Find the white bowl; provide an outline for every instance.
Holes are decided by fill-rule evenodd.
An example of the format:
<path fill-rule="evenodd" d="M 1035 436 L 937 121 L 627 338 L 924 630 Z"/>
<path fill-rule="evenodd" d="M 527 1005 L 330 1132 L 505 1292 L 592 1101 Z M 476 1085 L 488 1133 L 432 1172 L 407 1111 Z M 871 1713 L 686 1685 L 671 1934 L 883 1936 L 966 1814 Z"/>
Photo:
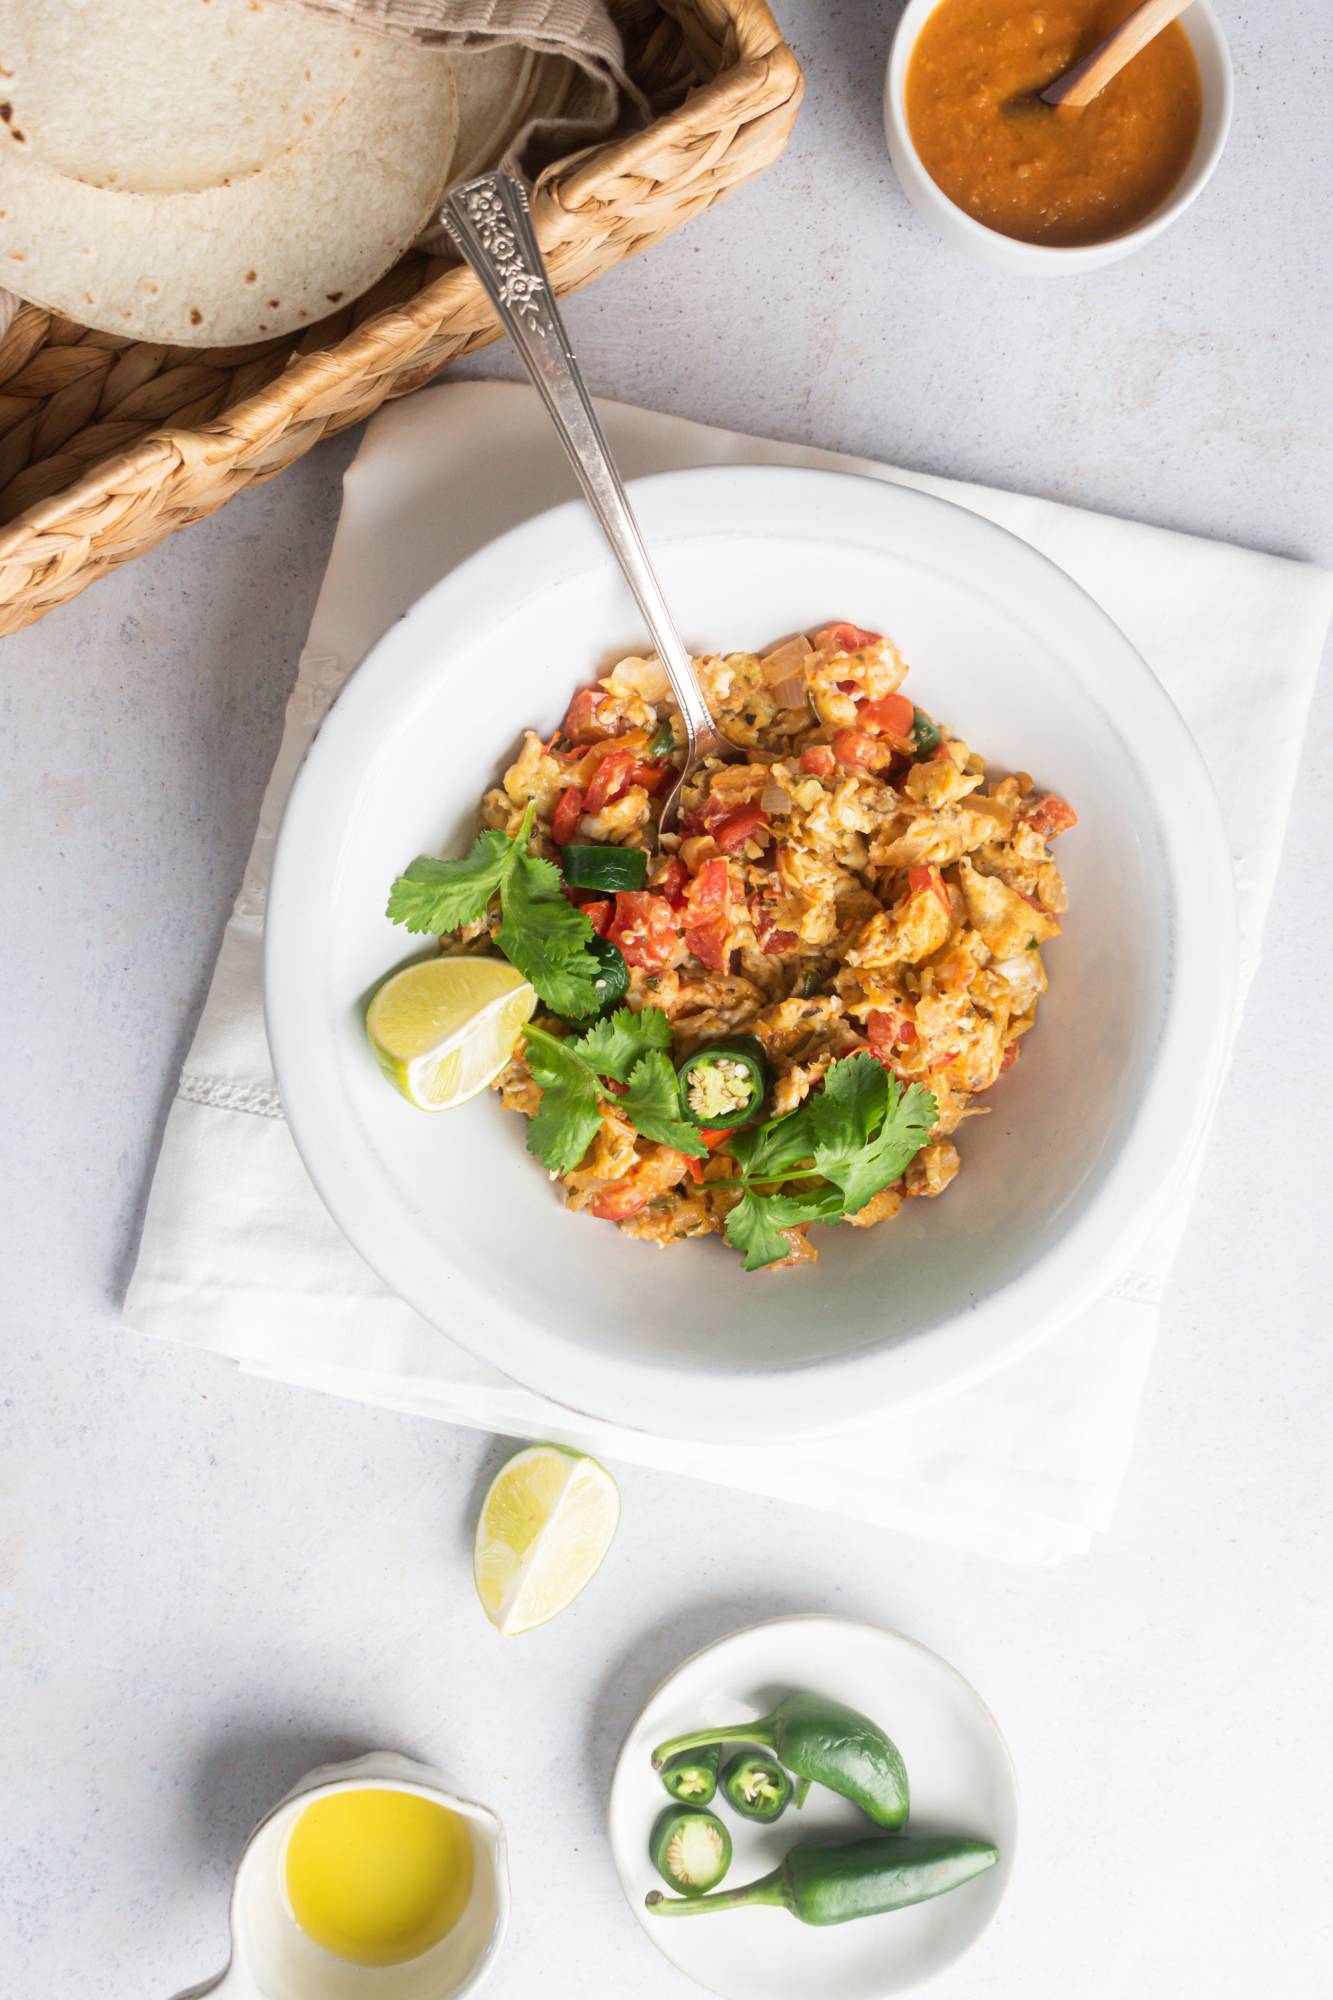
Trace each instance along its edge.
<path fill-rule="evenodd" d="M 1072 901 L 1065 936 L 1046 951 L 1052 986 L 1021 1062 L 959 1138 L 964 1171 L 942 1200 L 910 1202 L 894 1222 L 870 1231 L 825 1231 L 817 1268 L 749 1276 L 716 1238 L 663 1252 L 563 1208 L 524 1146 L 524 1124 L 488 1094 L 439 1117 L 418 1113 L 385 1082 L 367 1046 L 361 1015 L 368 991 L 418 944 L 383 916 L 387 885 L 417 853 L 460 853 L 472 837 L 479 794 L 505 768 L 524 725 L 554 729 L 575 686 L 645 643 L 639 617 L 589 514 L 577 501 L 513 530 L 441 581 L 376 646 L 329 715 L 296 782 L 278 840 L 266 932 L 266 1008 L 275 1069 L 295 1140 L 329 1209 L 370 1265 L 421 1314 L 508 1375 L 574 1409 L 663 1435 L 719 1438 L 823 1431 L 901 1399 L 982 1374 L 1093 1299 L 1121 1269 L 1196 1146 L 1220 1071 L 1231 1012 L 1234 946 L 1232 870 L 1215 799 L 1193 742 L 1163 690 L 1118 630 L 1067 576 L 1021 541 L 962 508 L 885 482 L 805 469 L 709 467 L 636 481 L 634 499 L 684 637 L 695 649 L 756 648 L 784 632 L 842 617 L 894 635 L 913 667 L 909 690 L 1002 769 L 1023 768 L 1073 801 L 1082 823 L 1060 843 Z"/>
<path fill-rule="evenodd" d="M 910 60 L 923 25 L 941 0 L 908 0 L 895 32 L 885 73 L 884 116 L 890 154 L 901 185 L 913 206 L 948 242 L 993 266 L 1031 276 L 1078 276 L 1123 258 L 1160 236 L 1197 198 L 1218 165 L 1229 132 L 1233 105 L 1233 75 L 1228 45 L 1210 0 L 1194 0 L 1180 19 L 1198 61 L 1202 91 L 1202 119 L 1194 151 L 1182 177 L 1159 207 L 1134 227 L 1096 244 L 1065 247 L 1030 243 L 1008 237 L 975 219 L 947 197 L 923 165 L 910 132 L 905 106 L 905 87 Z"/>
<path fill-rule="evenodd" d="M 902 1635 L 859 1621 L 816 1614 L 775 1619 L 732 1634 L 685 1661 L 654 1694 L 631 1726 L 617 1760 L 607 1812 L 613 1855 L 623 1890 L 644 1931 L 679 1970 L 725 2000 L 887 2000 L 940 1972 L 970 1948 L 993 1918 L 1007 1889 L 1017 1846 L 1018 1804 L 1013 1762 L 995 1719 L 972 1687 L 942 1658 Z M 763 1908 L 687 1921 L 652 1916 L 644 1906 L 647 1892 L 664 1888 L 647 1853 L 651 1826 L 668 1799 L 650 1763 L 655 1745 L 686 1730 L 754 1720 L 793 1689 L 817 1693 L 860 1710 L 887 1731 L 905 1758 L 912 1797 L 908 1832 L 952 1833 L 992 1842 L 1000 1852 L 995 1866 L 959 1889 L 922 1905 L 830 1928 L 808 1928 L 783 1910 Z M 856 1807 L 817 1786 L 804 1807 L 767 1826 L 748 1825 L 723 1804 L 712 1807 L 733 1836 L 733 1860 L 723 1887 L 736 1888 L 770 1871 L 797 1841 L 860 1838 L 872 1829 Z"/>

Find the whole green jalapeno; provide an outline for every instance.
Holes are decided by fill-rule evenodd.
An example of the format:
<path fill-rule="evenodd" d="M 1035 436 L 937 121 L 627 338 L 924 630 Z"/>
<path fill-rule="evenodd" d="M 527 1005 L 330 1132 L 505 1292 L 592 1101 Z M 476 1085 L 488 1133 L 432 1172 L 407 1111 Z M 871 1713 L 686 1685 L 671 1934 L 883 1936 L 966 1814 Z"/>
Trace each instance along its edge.
<path fill-rule="evenodd" d="M 659 1770 L 669 1757 L 704 1744 L 741 1743 L 770 1749 L 787 1770 L 803 1783 L 797 1790 L 798 1805 L 810 1783 L 818 1783 L 856 1803 L 876 1825 L 893 1830 L 907 1821 L 910 1801 L 907 1769 L 895 1744 L 871 1719 L 842 1704 L 804 1692 L 789 1694 L 769 1716 L 752 1723 L 690 1732 L 660 1745 L 653 1753 L 653 1766 Z"/>
<path fill-rule="evenodd" d="M 826 1926 L 909 1907 L 954 1890 L 996 1864 L 999 1851 L 990 1843 L 950 1836 L 879 1835 L 854 1841 L 829 1844 L 801 1843 L 791 1849 L 777 1869 L 750 1884 L 727 1891 L 675 1900 L 653 1890 L 645 1897 L 648 1910 L 659 1916 L 696 1915 L 764 1905 L 784 1908 L 808 1925 Z"/>
<path fill-rule="evenodd" d="M 721 1782 L 723 1794 L 735 1811 L 743 1817 L 766 1823 L 778 1819 L 791 1801 L 793 1789 L 791 1780 L 784 1769 L 771 1758 L 750 1752 L 741 1752 L 730 1760 L 723 1773 Z"/>
<path fill-rule="evenodd" d="M 708 1806 L 717 1791 L 720 1756 L 719 1746 L 714 1744 L 692 1752 L 685 1752 L 666 1761 L 659 1774 L 667 1792 L 681 1803 L 698 1806 Z"/>

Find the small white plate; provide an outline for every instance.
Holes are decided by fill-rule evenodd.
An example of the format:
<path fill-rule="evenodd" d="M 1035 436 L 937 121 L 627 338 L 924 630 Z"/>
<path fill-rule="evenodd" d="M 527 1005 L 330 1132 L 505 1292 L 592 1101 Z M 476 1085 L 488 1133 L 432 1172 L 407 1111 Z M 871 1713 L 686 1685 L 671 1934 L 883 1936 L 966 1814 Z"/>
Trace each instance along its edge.
<path fill-rule="evenodd" d="M 725 2000 L 888 2000 L 939 1972 L 967 1951 L 993 1917 L 1006 1889 L 1016 1846 L 1017 1802 L 1014 1768 L 996 1722 L 971 1686 L 940 1657 L 897 1633 L 856 1621 L 811 1614 L 774 1620 L 734 1633 L 685 1661 L 653 1695 L 628 1732 L 613 1775 L 608 1816 L 613 1855 L 623 1889 L 646 1933 L 680 1971 Z M 779 1908 L 743 1909 L 685 1921 L 655 1918 L 644 1908 L 647 1892 L 663 1886 L 648 1855 L 649 1831 L 668 1798 L 650 1763 L 656 1744 L 695 1727 L 743 1722 L 768 1713 L 785 1694 L 797 1689 L 825 1695 L 861 1710 L 887 1731 L 902 1752 L 910 1776 L 912 1832 L 950 1832 L 991 1841 L 1000 1849 L 997 1866 L 956 1891 L 915 1907 L 830 1928 L 810 1928 Z M 724 1887 L 737 1887 L 770 1870 L 796 1841 L 813 1836 L 863 1836 L 872 1829 L 857 1808 L 816 1786 L 800 1813 L 791 1808 L 773 1826 L 756 1826 L 715 1803 L 734 1840 L 733 1860 Z"/>

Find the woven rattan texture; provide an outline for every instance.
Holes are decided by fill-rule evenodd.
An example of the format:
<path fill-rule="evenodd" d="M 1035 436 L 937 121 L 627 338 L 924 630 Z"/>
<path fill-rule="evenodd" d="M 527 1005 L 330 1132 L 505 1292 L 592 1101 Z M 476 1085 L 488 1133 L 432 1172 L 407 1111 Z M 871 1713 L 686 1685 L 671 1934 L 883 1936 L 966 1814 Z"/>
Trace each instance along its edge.
<path fill-rule="evenodd" d="M 0 632 L 15 632 L 176 530 L 222 506 L 238 489 L 279 473 L 323 437 L 364 419 L 386 399 L 417 387 L 457 357 L 494 339 L 498 331 L 474 277 L 456 264 L 412 253 L 363 298 L 297 335 L 244 349 L 204 351 L 126 342 L 25 304 L 0 343 Z M 655 122 L 555 165 L 539 176 L 533 204 L 539 239 L 561 292 L 584 286 L 623 258 L 642 251 L 775 161 L 785 144 L 803 92 L 801 71 L 763 0 L 619 0 L 629 68 L 654 107 Z"/>

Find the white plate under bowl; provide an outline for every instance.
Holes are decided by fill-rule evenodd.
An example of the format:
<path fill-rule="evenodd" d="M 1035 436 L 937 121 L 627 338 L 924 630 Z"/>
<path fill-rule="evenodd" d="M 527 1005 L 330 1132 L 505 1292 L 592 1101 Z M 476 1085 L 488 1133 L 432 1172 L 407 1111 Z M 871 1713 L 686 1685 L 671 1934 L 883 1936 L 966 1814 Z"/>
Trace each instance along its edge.
<path fill-rule="evenodd" d="M 574 688 L 645 643 L 640 618 L 587 510 L 577 501 L 517 528 L 452 572 L 383 637 L 331 710 L 298 776 L 279 835 L 266 924 L 266 1010 L 274 1066 L 292 1131 L 315 1185 L 352 1243 L 400 1296 L 479 1357 L 566 1406 L 661 1435 L 809 1434 L 984 1373 L 1097 1296 L 1131 1255 L 1195 1147 L 1221 1070 L 1232 1004 L 1234 925 L 1231 865 L 1209 779 L 1177 711 L 1122 634 L 1066 575 L 1019 540 L 960 507 L 884 482 L 809 469 L 713 467 L 636 481 L 632 495 L 684 638 L 695 651 L 758 648 L 781 634 L 841 617 L 893 635 L 912 666 L 908 690 L 1001 769 L 1024 769 L 1074 802 L 1081 824 L 1058 847 L 1072 902 L 1063 937 L 1045 950 L 1052 985 L 1019 1064 L 959 1135 L 962 1175 L 942 1200 L 909 1202 L 894 1222 L 870 1231 L 822 1230 L 816 1268 L 750 1275 L 716 1238 L 662 1252 L 563 1207 L 524 1147 L 524 1123 L 488 1094 L 439 1117 L 417 1112 L 385 1082 L 367 1046 L 361 1014 L 374 984 L 421 946 L 383 916 L 388 884 L 418 853 L 461 853 L 475 830 L 478 799 L 514 754 L 523 726 L 554 730 Z"/>
<path fill-rule="evenodd" d="M 999 1907 L 1012 1868 L 1017 1834 L 1017 1794 L 1012 1762 L 997 1723 L 971 1686 L 940 1657 L 899 1634 L 856 1621 L 813 1615 L 778 1619 L 733 1634 L 687 1660 L 655 1693 L 629 1730 L 614 1772 L 609 1803 L 609 1834 L 621 1885 L 645 1932 L 679 1970 L 725 2000 L 886 2000 L 943 1970 L 973 1944 Z M 654 1746 L 696 1727 L 742 1722 L 767 1713 L 792 1690 L 821 1694 L 859 1709 L 891 1735 L 905 1759 L 911 1790 L 910 1830 L 989 1840 L 1000 1850 L 996 1866 L 956 1891 L 916 1907 L 825 1929 L 806 1926 L 782 1909 L 759 1908 L 684 1919 L 653 1917 L 644 1906 L 647 1892 L 664 1887 L 647 1854 L 651 1827 L 668 1798 L 650 1764 Z M 873 1830 L 857 1808 L 816 1786 L 804 1807 L 763 1828 L 746 1822 L 722 1805 L 712 1807 L 733 1834 L 733 1860 L 723 1887 L 737 1887 L 769 1871 L 798 1839 L 860 1837 Z"/>

